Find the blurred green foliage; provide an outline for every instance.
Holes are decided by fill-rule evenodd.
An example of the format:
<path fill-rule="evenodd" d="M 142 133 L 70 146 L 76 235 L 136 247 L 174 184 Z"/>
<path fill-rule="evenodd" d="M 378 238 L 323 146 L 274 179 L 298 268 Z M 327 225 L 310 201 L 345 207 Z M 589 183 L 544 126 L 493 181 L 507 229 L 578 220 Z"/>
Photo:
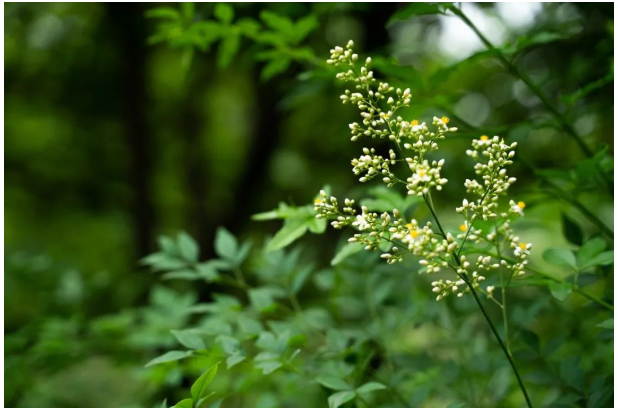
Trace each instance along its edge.
<path fill-rule="evenodd" d="M 523 406 L 507 364 L 471 301 L 435 302 L 427 276 L 418 276 L 415 262 L 386 268 L 375 255 L 350 249 L 339 236 L 313 220 L 308 206 L 326 182 L 342 195 L 367 199 L 378 211 L 405 202 L 403 197 L 359 185 L 344 164 L 359 151 L 349 140 L 347 124 L 355 120 L 354 110 L 339 104 L 340 86 L 324 63 L 329 49 L 352 38 L 364 55 L 372 54 L 375 69 L 393 85 L 412 88 L 413 103 L 404 116 L 423 119 L 438 113 L 449 116 L 460 132 L 440 148 L 448 165 L 443 174 L 452 182 L 472 166 L 464 151 L 473 137 L 498 134 L 519 143 L 519 156 L 511 172 L 519 179 L 511 196 L 526 201 L 526 218 L 517 223 L 517 231 L 536 245 L 530 260 L 536 271 L 512 292 L 511 318 L 516 328 L 513 351 L 536 406 L 604 406 L 613 405 L 613 21 L 612 6 L 592 3 L 510 5 L 465 3 L 462 10 L 495 47 L 487 47 L 445 4 L 299 3 L 139 4 L 5 3 L 5 406 L 113 407 L 174 405 L 191 394 L 192 404 L 214 391 L 205 403 L 226 406 Z M 448 209 L 465 194 L 460 184 L 436 195 L 437 209 Z M 190 389 L 207 368 L 222 360 L 215 378 L 198 397 Z M 251 221 L 251 215 L 278 207 L 260 218 L 284 218 L 283 235 L 279 223 Z M 425 219 L 429 212 L 418 204 L 407 204 L 408 212 Z M 173 234 L 190 232 L 162 240 L 155 254 L 157 233 Z M 145 265 L 163 274 L 160 279 L 144 270 Z"/>

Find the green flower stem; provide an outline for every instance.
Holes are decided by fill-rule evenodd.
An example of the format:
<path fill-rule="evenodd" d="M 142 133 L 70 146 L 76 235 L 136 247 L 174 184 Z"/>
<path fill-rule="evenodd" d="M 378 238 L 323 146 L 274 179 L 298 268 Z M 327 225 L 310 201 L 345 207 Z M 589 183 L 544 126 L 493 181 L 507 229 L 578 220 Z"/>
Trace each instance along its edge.
<path fill-rule="evenodd" d="M 572 288 L 574 292 L 579 294 L 603 307 L 613 312 L 615 308 L 610 304 L 597 297 L 593 296 L 576 285 L 573 285 Z M 542 271 L 529 266 L 527 266 L 526 269 L 528 271 L 536 274 L 559 283 L 566 283 L 563 279 L 551 274 Z M 512 264 L 514 261 L 507 257 L 502 257 L 502 259 Z M 493 257 L 498 258 L 498 256 L 490 252 L 484 251 L 483 253 L 487 254 Z"/>
<path fill-rule="evenodd" d="M 488 315 L 473 286 L 467 277 L 458 274 L 467 285 L 476 302 L 490 327 L 494 335 L 510 364 L 512 368 L 525 399 L 528 407 L 533 407 L 523 382 L 512 357 L 499 334 L 492 321 Z M 440 231 L 445 238 L 446 234 L 443 229 L 436 214 L 432 203 L 430 194 L 423 197 Z M 453 253 L 453 257 L 458 267 L 462 265 L 459 256 L 455 253 Z"/>
<path fill-rule="evenodd" d="M 528 407 L 532 408 L 533 406 L 527 392 L 524 384 L 512 357 L 500 336 L 493 323 L 489 317 L 476 292 L 472 286 L 468 281 L 467 283 L 469 288 L 471 292 L 489 325 L 491 329 L 509 362 L 513 370 L 519 385 L 524 396 Z"/>

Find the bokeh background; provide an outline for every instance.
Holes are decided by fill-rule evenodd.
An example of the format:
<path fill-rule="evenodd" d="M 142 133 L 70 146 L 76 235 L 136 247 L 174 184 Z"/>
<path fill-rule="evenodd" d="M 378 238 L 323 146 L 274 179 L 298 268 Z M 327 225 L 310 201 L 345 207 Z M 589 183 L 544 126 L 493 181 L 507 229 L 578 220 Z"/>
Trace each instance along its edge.
<path fill-rule="evenodd" d="M 323 185 L 330 182 L 334 192 L 353 195 L 358 186 L 348 164 L 360 147 L 350 144 L 347 124 L 356 120 L 355 109 L 339 104 L 342 86 L 325 76 L 307 75 L 312 66 L 294 61 L 286 70 L 265 81 L 262 74 L 264 63 L 256 58 L 256 45 L 244 39 L 229 66 L 219 67 L 216 50 L 196 51 L 189 66 L 183 49 L 148 41 L 157 31 L 157 20 L 144 16 L 153 4 L 54 3 L 34 4 L 4 4 L 5 96 L 5 251 L 5 406 L 100 406 L 145 405 L 149 397 L 135 398 L 147 386 L 137 370 L 148 356 L 114 350 L 113 337 L 122 326 L 105 324 L 106 316 L 147 304 L 157 277 L 140 267 L 137 260 L 156 250 L 156 236 L 185 230 L 200 242 L 202 258 L 212 257 L 215 230 L 222 225 L 242 239 L 262 239 L 276 232 L 280 222 L 253 222 L 250 215 L 275 208 L 280 201 L 299 205 L 308 204 Z M 498 132 L 521 142 L 521 155 L 534 167 L 568 169 L 583 156 L 578 146 L 552 122 L 544 107 L 525 85 L 494 60 L 481 56 L 444 71 L 485 48 L 471 30 L 455 17 L 427 15 L 391 22 L 391 16 L 405 5 L 400 3 L 326 4 L 285 3 L 233 4 L 237 16 L 257 18 L 263 9 L 296 19 L 314 12 L 320 24 L 303 42 L 323 61 L 332 47 L 353 38 L 361 54 L 392 58 L 411 71 L 406 80 L 423 82 L 444 75 L 438 87 L 426 88 L 410 84 L 419 102 L 410 112 L 423 120 L 433 115 L 450 115 L 452 124 L 468 132 L 443 145 L 447 161 L 454 166 L 444 171 L 451 181 L 461 180 L 461 169 L 470 167 L 463 152 L 473 134 Z M 517 56 L 516 64 L 556 102 L 580 135 L 596 151 L 606 144 L 613 154 L 613 4 L 585 3 L 465 4 L 464 11 L 497 46 L 542 34 L 555 36 Z M 540 200 L 529 189 L 537 181 L 530 168 L 518 163 L 512 172 L 518 179 L 514 196 L 521 192 L 531 209 L 528 238 L 562 246 L 560 203 Z M 339 234 L 328 233 L 325 238 L 307 238 L 318 264 L 328 264 Z M 585 200 L 603 220 L 613 227 L 613 201 L 592 195 Z M 463 196 L 463 185 L 440 192 L 439 200 L 446 210 Z M 601 83 L 573 105 L 559 99 L 601 78 Z M 92 338 L 91 329 L 110 327 L 109 341 Z M 196 4 L 196 16 L 210 17 L 213 4 Z M 569 217 L 589 233 L 594 229 L 576 212 Z"/>

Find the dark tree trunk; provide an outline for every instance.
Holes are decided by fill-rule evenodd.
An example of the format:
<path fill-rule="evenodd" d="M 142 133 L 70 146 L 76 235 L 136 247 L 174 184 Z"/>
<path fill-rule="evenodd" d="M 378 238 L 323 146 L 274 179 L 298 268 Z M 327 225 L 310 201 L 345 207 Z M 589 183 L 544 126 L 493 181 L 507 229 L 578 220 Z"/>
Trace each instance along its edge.
<path fill-rule="evenodd" d="M 151 149 L 146 113 L 147 101 L 145 80 L 146 40 L 147 34 L 143 19 L 144 6 L 138 3 L 108 3 L 107 7 L 111 26 L 115 28 L 115 39 L 121 58 L 118 68 L 118 86 L 121 91 L 121 102 L 124 130 L 128 153 L 128 179 L 132 195 L 130 207 L 135 258 L 141 258 L 152 251 L 153 241 L 154 210 L 152 202 L 151 184 L 152 164 L 150 149 Z"/>

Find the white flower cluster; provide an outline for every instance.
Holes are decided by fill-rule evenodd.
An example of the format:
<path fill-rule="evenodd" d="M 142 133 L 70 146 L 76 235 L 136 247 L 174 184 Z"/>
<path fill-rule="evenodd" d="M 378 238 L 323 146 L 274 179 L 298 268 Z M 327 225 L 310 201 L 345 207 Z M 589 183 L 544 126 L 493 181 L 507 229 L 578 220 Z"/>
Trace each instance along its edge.
<path fill-rule="evenodd" d="M 479 183 L 476 179 L 470 180 L 466 178 L 465 185 L 467 192 L 480 196 L 478 202 L 468 202 L 465 198 L 462 206 L 456 211 L 466 216 L 471 215 L 471 220 L 479 216 L 486 220 L 497 216 L 496 211 L 498 204 L 498 196 L 505 194 L 511 184 L 515 182 L 516 178 L 508 176 L 505 167 L 513 163 L 511 159 L 515 156 L 516 142 L 509 145 L 496 135 L 491 140 L 488 136 L 484 135 L 472 141 L 473 150 L 467 150 L 467 155 L 478 161 L 480 160 L 479 151 L 487 159 L 486 163 L 479 162 L 474 166 L 476 174 L 481 176 L 483 183 Z"/>
<path fill-rule="evenodd" d="M 375 154 L 375 149 L 362 148 L 364 155 L 358 158 L 353 159 L 351 163 L 353 167 L 353 171 L 355 175 L 361 175 L 364 171 L 365 175 L 360 178 L 360 182 L 365 182 L 372 179 L 374 177 L 379 174 L 384 176 L 384 182 L 391 185 L 391 179 L 395 179 L 395 175 L 390 172 L 390 164 L 395 165 L 396 153 L 391 149 L 389 152 L 389 160 L 384 159 L 383 157 Z"/>
<path fill-rule="evenodd" d="M 401 262 L 406 254 L 418 256 L 427 273 L 438 273 L 444 268 L 453 268 L 458 276 L 456 280 L 438 280 L 431 283 L 438 300 L 452 294 L 458 297 L 471 292 L 470 288 L 484 292 L 490 297 L 495 287 L 490 285 L 483 291 L 480 286 L 487 272 L 505 268 L 511 271 L 511 276 L 522 275 L 532 244 L 520 243 L 510 227 L 511 218 L 523 215 L 524 203 L 510 201 L 508 211 L 499 213 L 499 196 L 504 195 L 516 178 L 507 176 L 506 167 L 511 164 L 516 143 L 506 144 L 502 138 L 482 136 L 472 142 L 473 149 L 466 152 L 476 161 L 475 170 L 481 181 L 465 180 L 466 191 L 478 198 L 472 201 L 463 200 L 462 205 L 455 210 L 466 218 L 459 228 L 461 233 L 455 236 L 443 230 L 435 214 L 429 195 L 432 188 L 440 191 L 447 182 L 440 174 L 445 160 L 436 161 L 425 158 L 427 152 L 438 150 L 438 142 L 457 129 L 448 126 L 448 117 L 433 117 L 431 128 L 417 120 L 408 121 L 397 115 L 397 110 L 410 105 L 411 89 L 395 89 L 387 83 L 378 82 L 370 69 L 371 57 L 362 66 L 350 40 L 345 49 L 335 46 L 327 63 L 337 66 L 345 65 L 345 69 L 337 74 L 338 79 L 355 83 L 356 92 L 347 91 L 341 96 L 342 102 L 357 105 L 363 121 L 349 125 L 354 142 L 363 136 L 390 140 L 395 147 L 389 150 L 388 156 L 377 155 L 375 149 L 363 148 L 363 155 L 352 160 L 353 171 L 363 183 L 379 175 L 389 188 L 401 182 L 406 188 L 409 196 L 422 196 L 432 212 L 439 230 L 434 231 L 431 221 L 422 226 L 413 218 L 408 224 L 396 209 L 391 212 L 375 213 L 362 206 L 359 214 L 354 208 L 354 200 L 346 199 L 344 208 L 339 212 L 337 199 L 322 192 L 314 204 L 317 217 L 332 220 L 331 225 L 338 229 L 351 227 L 358 231 L 348 242 L 363 244 L 366 250 L 385 250 L 380 244 L 388 243 L 390 250 L 380 256 L 389 263 Z M 498 258 L 483 253 L 470 262 L 462 250 L 467 241 L 477 244 L 484 242 L 496 247 Z M 478 217 L 486 221 L 495 220 L 494 231 L 484 234 L 482 230 L 473 226 Z M 406 179 L 398 179 L 394 173 L 397 162 L 404 162 L 410 174 Z M 513 264 L 506 262 L 501 256 L 509 247 L 515 259 Z"/>
<path fill-rule="evenodd" d="M 446 133 L 457 131 L 454 127 L 448 128 L 449 119 L 445 117 L 433 117 L 434 132 L 424 123 L 419 124 L 418 120 L 407 121 L 395 114 L 399 109 L 409 106 L 411 99 L 410 89 L 395 89 L 387 83 L 379 83 L 375 91 L 371 85 L 377 81 L 368 67 L 372 61 L 369 57 L 357 72 L 358 55 L 353 52 L 353 42 L 350 40 L 345 50 L 339 46 L 331 50 L 331 56 L 327 63 L 337 66 L 344 64 L 350 68 L 337 74 L 338 79 L 355 83 L 357 92 L 345 91 L 341 98 L 344 104 L 349 102 L 358 106 L 362 119 L 362 125 L 356 122 L 349 125 L 352 135 L 352 140 L 355 141 L 362 136 L 369 136 L 373 138 L 387 138 L 395 143 L 398 150 L 403 155 L 403 150 L 412 151 L 411 155 L 404 158 L 413 175 L 404 182 L 408 189 L 408 194 L 421 196 L 428 193 L 432 186 L 439 190 L 447 183 L 447 179 L 441 178 L 440 173 L 444 160 L 430 162 L 424 158 L 425 154 L 438 148 L 438 141 L 445 138 Z M 388 168 L 378 166 L 384 165 L 380 158 L 373 156 L 371 158 L 355 159 L 362 165 L 360 170 L 354 162 L 355 174 L 362 172 L 365 165 L 369 164 L 367 176 L 360 178 L 363 182 L 369 180 L 376 173 L 383 173 L 385 182 L 391 186 L 395 183 Z M 394 165 L 395 153 L 391 150 L 388 157 Z M 386 99 L 387 110 L 380 107 L 380 103 Z"/>

